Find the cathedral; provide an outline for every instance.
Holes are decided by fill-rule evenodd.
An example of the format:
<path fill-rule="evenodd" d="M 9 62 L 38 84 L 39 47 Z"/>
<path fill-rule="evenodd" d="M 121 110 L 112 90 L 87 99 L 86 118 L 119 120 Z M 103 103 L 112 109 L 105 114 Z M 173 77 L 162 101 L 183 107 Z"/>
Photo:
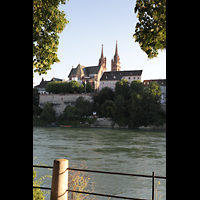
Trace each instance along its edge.
<path fill-rule="evenodd" d="M 79 64 L 78 65 L 76 68 L 72 68 L 68 76 L 69 80 L 73 80 L 85 82 L 85 81 L 90 83 L 92 87 L 92 92 L 99 92 L 100 90 L 100 80 L 104 72 L 106 72 L 107 68 L 106 67 L 106 57 L 104 57 L 103 52 L 103 44 L 100 58 L 97 66 L 90 66 L 86 67 Z M 119 54 L 118 56 L 117 41 L 116 44 L 116 48 L 114 57 L 111 61 L 111 71 L 119 71 L 121 70 L 120 61 Z"/>

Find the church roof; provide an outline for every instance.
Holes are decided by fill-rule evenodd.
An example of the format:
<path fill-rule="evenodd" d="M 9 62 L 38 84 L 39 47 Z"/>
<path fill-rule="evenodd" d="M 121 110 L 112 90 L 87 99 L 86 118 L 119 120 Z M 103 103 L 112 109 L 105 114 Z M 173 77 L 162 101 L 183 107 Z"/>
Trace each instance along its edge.
<path fill-rule="evenodd" d="M 120 80 L 123 78 L 121 77 L 128 76 L 141 76 L 143 70 L 133 70 L 129 71 L 116 71 L 104 72 L 100 80 L 100 81 L 105 80 Z"/>
<path fill-rule="evenodd" d="M 92 66 L 86 67 L 79 64 L 76 68 L 72 68 L 70 72 L 68 77 L 71 77 L 73 75 L 80 75 L 82 74 L 86 76 L 89 76 L 89 74 L 98 74 L 100 67 L 101 66 Z"/>

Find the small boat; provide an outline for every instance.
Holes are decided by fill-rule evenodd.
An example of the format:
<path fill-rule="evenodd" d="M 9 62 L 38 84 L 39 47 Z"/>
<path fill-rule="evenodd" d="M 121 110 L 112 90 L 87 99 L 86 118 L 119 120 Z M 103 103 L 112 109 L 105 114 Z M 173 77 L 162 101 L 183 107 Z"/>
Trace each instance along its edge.
<path fill-rule="evenodd" d="M 60 127 L 72 127 L 69 125 L 60 125 Z"/>

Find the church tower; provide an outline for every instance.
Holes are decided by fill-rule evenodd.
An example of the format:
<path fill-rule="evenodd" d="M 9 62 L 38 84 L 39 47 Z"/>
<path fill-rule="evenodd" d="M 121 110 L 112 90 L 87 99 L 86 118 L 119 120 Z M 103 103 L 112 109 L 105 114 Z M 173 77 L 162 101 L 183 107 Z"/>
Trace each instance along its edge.
<path fill-rule="evenodd" d="M 111 60 L 111 71 L 121 71 L 120 60 L 119 62 L 120 59 L 118 53 L 117 44 L 117 40 L 116 43 L 116 48 L 115 52 L 114 59 Z"/>
<path fill-rule="evenodd" d="M 101 66 L 102 70 L 105 71 L 106 71 L 106 57 L 103 56 L 103 43 L 102 45 L 102 49 L 101 56 L 99 60 L 99 64 L 97 65 Z"/>

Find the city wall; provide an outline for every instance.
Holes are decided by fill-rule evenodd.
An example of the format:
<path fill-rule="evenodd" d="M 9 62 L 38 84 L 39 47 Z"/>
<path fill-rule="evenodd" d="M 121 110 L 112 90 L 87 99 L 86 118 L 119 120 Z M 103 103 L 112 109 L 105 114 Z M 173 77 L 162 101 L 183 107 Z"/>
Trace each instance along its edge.
<path fill-rule="evenodd" d="M 56 116 L 59 116 L 64 110 L 67 105 L 75 105 L 76 99 L 81 96 L 85 99 L 91 101 L 89 102 L 93 102 L 93 95 L 89 94 L 40 94 L 39 97 L 39 106 L 42 108 L 44 108 L 44 105 L 48 102 L 53 104 L 53 108 L 55 111 Z"/>

